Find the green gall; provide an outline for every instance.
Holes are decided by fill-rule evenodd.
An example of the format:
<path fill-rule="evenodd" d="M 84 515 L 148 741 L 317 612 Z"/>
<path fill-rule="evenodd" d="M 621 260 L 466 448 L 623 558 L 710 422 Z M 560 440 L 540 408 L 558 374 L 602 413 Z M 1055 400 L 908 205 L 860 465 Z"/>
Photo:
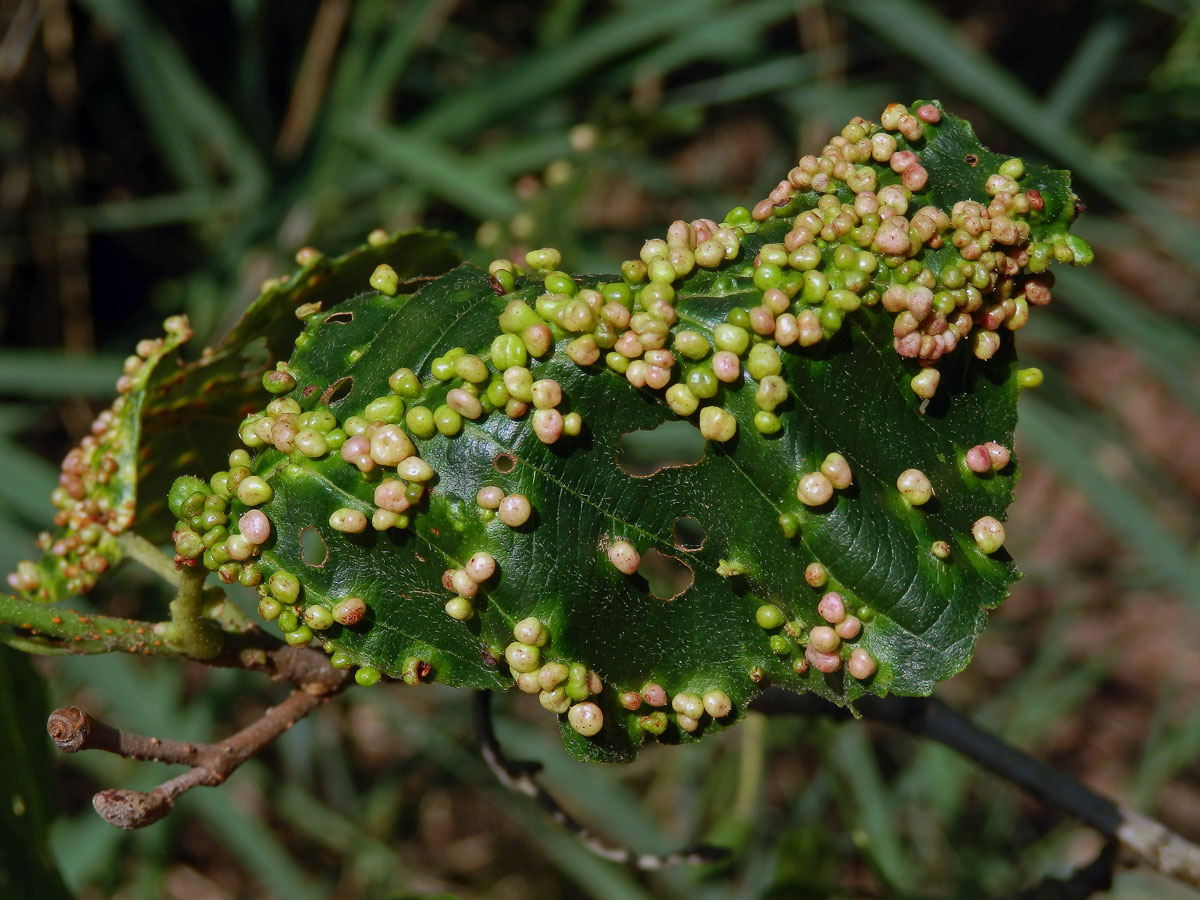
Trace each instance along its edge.
<path fill-rule="evenodd" d="M 756 610 L 755 617 L 757 623 L 762 629 L 771 630 L 781 627 L 784 621 L 784 615 L 782 611 L 777 605 L 771 604 L 763 604 Z"/>
<path fill-rule="evenodd" d="M 298 599 L 300 591 L 300 582 L 296 577 L 285 571 L 277 571 L 269 578 L 268 585 L 273 596 L 283 604 L 288 605 L 294 604 Z"/>
<path fill-rule="evenodd" d="M 272 499 L 274 493 L 269 483 L 257 476 L 251 476 L 242 480 L 237 487 L 237 497 L 244 504 L 248 506 L 258 506 L 268 502 Z"/>
<path fill-rule="evenodd" d="M 827 455 L 820 467 L 820 471 L 826 476 L 835 489 L 842 490 L 849 488 L 852 483 L 852 473 L 848 462 L 842 454 L 835 452 Z"/>
<path fill-rule="evenodd" d="M 940 379 L 940 372 L 935 368 L 930 367 L 924 369 L 912 378 L 910 382 L 910 388 L 917 396 L 923 399 L 930 399 L 935 395 Z"/>
<path fill-rule="evenodd" d="M 542 248 L 527 252 L 525 259 L 526 263 L 531 269 L 540 272 L 550 272 L 558 269 L 562 261 L 561 253 L 555 248 Z"/>
<path fill-rule="evenodd" d="M 473 354 L 465 354 L 453 360 L 453 369 L 454 375 L 471 384 L 480 384 L 488 380 L 490 373 L 486 364 L 480 357 Z"/>
<path fill-rule="evenodd" d="M 449 437 L 458 434 L 462 427 L 463 420 L 461 414 L 448 405 L 442 404 L 433 411 L 433 422 L 438 432 Z"/>
<path fill-rule="evenodd" d="M 779 525 L 785 537 L 790 540 L 796 536 L 800 530 L 800 522 L 799 517 L 792 513 L 783 513 L 778 518 Z"/>
<path fill-rule="evenodd" d="M 977 545 L 984 554 L 993 554 L 1003 546 L 1006 536 L 1003 524 L 991 516 L 983 516 L 972 525 L 972 534 Z"/>
<path fill-rule="evenodd" d="M 798 484 L 796 493 L 799 500 L 806 506 L 813 507 L 820 506 L 830 501 L 833 496 L 834 488 L 828 477 L 823 472 L 812 472 L 802 476 Z"/>
<path fill-rule="evenodd" d="M 916 469 L 907 469 L 898 476 L 896 483 L 897 488 L 906 501 L 914 506 L 920 506 L 926 504 L 934 495 L 931 483 L 924 473 Z"/>
<path fill-rule="evenodd" d="M 699 406 L 699 400 L 685 384 L 677 383 L 669 386 L 665 393 L 665 399 L 668 405 L 677 416 L 687 417 L 693 414 Z"/>
<path fill-rule="evenodd" d="M 544 646 L 549 638 L 549 633 L 542 622 L 535 617 L 531 616 L 517 622 L 513 629 L 513 634 L 516 641 L 522 644 L 538 647 Z"/>
<path fill-rule="evenodd" d="M 393 424 L 398 423 L 403 419 L 405 411 L 405 401 L 396 394 L 377 398 L 368 403 L 362 415 L 370 422 L 374 423 L 381 422 Z"/>
<path fill-rule="evenodd" d="M 451 599 L 445 604 L 444 610 L 449 617 L 458 621 L 465 621 L 471 618 L 474 614 L 474 606 L 470 600 L 464 597 L 459 596 Z"/>
<path fill-rule="evenodd" d="M 717 326 L 713 331 L 713 340 L 716 347 L 720 350 L 728 351 L 740 356 L 745 353 L 749 345 L 749 335 L 745 329 L 728 323 L 724 323 Z"/>
<path fill-rule="evenodd" d="M 399 282 L 398 275 L 390 265 L 381 264 L 374 271 L 370 277 L 369 282 L 371 286 L 381 293 L 392 297 L 397 293 Z"/>
<path fill-rule="evenodd" d="M 420 381 L 414 372 L 408 368 L 399 368 L 388 378 L 389 388 L 400 397 L 413 398 L 419 396 L 421 389 Z"/>
<path fill-rule="evenodd" d="M 296 384 L 294 377 L 286 371 L 273 370 L 265 373 L 262 378 L 262 384 L 265 390 L 273 394 L 282 394 L 292 390 Z"/>
<path fill-rule="evenodd" d="M 702 436 L 709 440 L 721 442 L 727 442 L 735 436 L 737 428 L 737 422 L 733 415 L 721 407 L 707 406 L 700 410 L 699 428 Z"/>
<path fill-rule="evenodd" d="M 543 708 L 556 714 L 560 714 L 568 712 L 571 704 L 571 700 L 562 688 L 556 688 L 549 691 L 541 691 L 539 694 L 539 701 Z M 522 678 L 527 677 L 523 673 Z"/>
<path fill-rule="evenodd" d="M 423 440 L 429 440 L 437 431 L 433 411 L 423 406 L 417 406 L 407 411 L 405 423 L 410 432 Z"/>
<path fill-rule="evenodd" d="M 380 671 L 374 667 L 364 666 L 356 670 L 354 677 L 357 684 L 361 686 L 368 687 L 378 683 L 382 677 Z"/>
<path fill-rule="evenodd" d="M 314 631 L 321 631 L 330 628 L 334 622 L 334 618 L 331 612 L 325 607 L 319 604 L 315 604 L 307 607 L 304 611 L 303 617 L 306 624 Z"/>
<path fill-rule="evenodd" d="M 760 382 L 766 377 L 778 377 L 782 367 L 778 352 L 768 344 L 756 344 L 751 350 L 746 364 L 746 368 L 751 377 Z"/>
<path fill-rule="evenodd" d="M 332 618 L 338 623 L 344 626 L 351 626 L 360 622 L 366 614 L 366 605 L 361 597 L 347 597 L 336 604 L 332 610 Z"/>
<path fill-rule="evenodd" d="M 573 296 L 577 293 L 577 286 L 571 276 L 564 272 L 560 271 L 552 271 L 544 277 L 543 281 L 546 291 L 552 293 Z"/>
<path fill-rule="evenodd" d="M 667 714 L 662 711 L 657 711 L 637 718 L 637 722 L 640 728 L 650 734 L 655 735 L 660 735 L 665 732 L 668 722 Z"/>
<path fill-rule="evenodd" d="M 699 694 L 688 692 L 680 692 L 671 699 L 671 707 L 676 712 L 697 719 L 704 715 L 705 711 L 703 699 Z"/>
<path fill-rule="evenodd" d="M 354 665 L 354 658 L 348 653 L 344 651 L 336 651 L 330 656 L 330 666 L 336 669 L 348 669 Z"/>
<path fill-rule="evenodd" d="M 285 641 L 292 647 L 305 647 L 309 645 L 313 638 L 313 631 L 307 624 L 300 624 L 295 630 L 285 633 L 284 636 Z"/>
<path fill-rule="evenodd" d="M 300 618 L 292 608 L 283 608 L 276 618 L 276 622 L 281 631 L 285 633 L 295 631 L 300 625 Z"/>
<path fill-rule="evenodd" d="M 549 662 L 542 666 L 538 674 L 539 684 L 542 690 L 550 691 L 568 679 L 569 670 L 567 666 L 558 662 Z"/>
<path fill-rule="evenodd" d="M 719 719 L 728 715 L 732 710 L 732 701 L 726 693 L 719 689 L 713 689 L 706 692 L 703 696 L 703 708 L 713 719 Z"/>
<path fill-rule="evenodd" d="M 267 596 L 260 599 L 257 609 L 260 617 L 267 621 L 274 621 L 280 614 L 283 608 L 279 601 L 271 597 Z"/>
<path fill-rule="evenodd" d="M 1038 387 L 1043 383 L 1044 375 L 1041 369 L 1036 367 L 1029 367 L 1018 370 L 1017 377 L 1018 389 L 1034 389 Z"/>
<path fill-rule="evenodd" d="M 366 530 L 368 522 L 366 515 L 360 510 L 344 507 L 336 510 L 329 516 L 328 523 L 334 530 L 345 533 L 360 533 Z"/>
<path fill-rule="evenodd" d="M 505 658 L 511 670 L 516 673 L 530 673 L 540 668 L 540 652 L 537 646 L 514 641 L 505 648 Z"/>
<path fill-rule="evenodd" d="M 432 668 L 429 663 L 416 657 L 407 657 L 402 664 L 402 679 L 405 684 L 412 686 L 420 685 L 432 672 Z"/>
<path fill-rule="evenodd" d="M 809 633 L 808 646 L 821 653 L 832 653 L 840 647 L 841 641 L 834 629 L 826 625 L 813 627 Z"/>
<path fill-rule="evenodd" d="M 200 535 L 190 529 L 174 532 L 174 544 L 177 555 L 186 559 L 194 559 L 202 555 L 206 548 Z"/>
<path fill-rule="evenodd" d="M 795 644 L 786 635 L 778 633 L 770 636 L 769 642 L 769 646 L 772 652 L 782 656 L 790 654 Z"/>

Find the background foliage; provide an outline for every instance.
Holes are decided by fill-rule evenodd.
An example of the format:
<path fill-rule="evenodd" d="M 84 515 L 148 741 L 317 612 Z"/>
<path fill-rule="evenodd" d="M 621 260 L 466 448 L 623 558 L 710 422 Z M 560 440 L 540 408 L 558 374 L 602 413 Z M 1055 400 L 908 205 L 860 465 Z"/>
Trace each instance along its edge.
<path fill-rule="evenodd" d="M 186 310 L 202 339 L 229 328 L 264 278 L 287 271 L 299 246 L 342 252 L 376 226 L 440 226 L 461 235 L 459 250 L 480 262 L 519 246 L 563 246 L 568 269 L 605 272 L 669 220 L 717 213 L 759 196 L 852 114 L 876 115 L 886 102 L 933 96 L 972 121 L 990 147 L 1069 168 L 1089 209 L 1077 228 L 1098 250 L 1093 269 L 1061 272 L 1055 303 L 1022 334 L 1022 352 L 1048 372 L 1044 388 L 1023 396 L 1018 446 L 1024 468 L 1008 544 L 1027 574 L 981 640 L 974 664 L 939 693 L 1009 739 L 1192 836 L 1200 835 L 1200 720 L 1196 606 L 1200 603 L 1200 383 L 1197 109 L 1200 104 L 1200 5 L 1180 0 L 971 4 L 909 0 L 691 0 L 517 3 L 458 0 L 184 3 L 125 0 L 12 0 L 0 7 L 0 288 L 0 568 L 8 572 L 48 521 L 54 465 L 109 397 L 123 356 L 167 314 Z M 630 767 L 579 766 L 565 757 L 547 720 L 521 696 L 502 701 L 501 736 L 514 752 L 547 761 L 546 782 L 598 829 L 659 851 L 702 837 L 743 848 L 733 867 L 636 876 L 595 859 L 521 798 L 505 795 L 470 749 L 468 698 L 445 688 L 356 690 L 309 718 L 223 789 L 194 791 L 163 824 L 129 835 L 102 823 L 87 801 L 98 785 L 146 788 L 162 773 L 103 755 L 51 756 L 40 727 L 52 706 L 75 701 L 129 729 L 198 740 L 230 732 L 279 694 L 250 675 L 115 658 L 37 660 L 0 652 L 0 694 L 5 753 L 0 807 L 0 882 L 59 897 L 51 858 L 80 897 L 561 896 L 565 897 L 1000 896 L 1094 857 L 1097 837 L 1052 817 L 943 751 L 893 734 L 817 720 L 755 720 L 700 746 L 654 749 Z M 92 600 L 117 613 L 149 614 L 163 603 L 157 589 L 133 571 Z M 1111 897 L 1173 897 L 1174 887 L 1134 872 L 1119 876 Z"/>

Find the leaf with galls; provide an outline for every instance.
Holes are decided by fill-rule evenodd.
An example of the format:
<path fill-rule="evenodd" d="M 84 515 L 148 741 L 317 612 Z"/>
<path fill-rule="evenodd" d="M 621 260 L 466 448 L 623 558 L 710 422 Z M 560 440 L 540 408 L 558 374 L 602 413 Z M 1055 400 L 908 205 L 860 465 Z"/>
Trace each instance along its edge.
<path fill-rule="evenodd" d="M 1050 296 L 1050 263 L 1087 264 L 1091 250 L 1066 231 L 1077 209 L 1068 174 L 993 154 L 936 103 L 888 106 L 878 124 L 856 117 L 817 155 L 804 157 L 761 202 L 717 220 L 677 221 L 612 276 L 569 276 L 551 247 L 480 269 L 467 265 L 402 291 L 403 260 L 358 268 L 339 305 L 304 309 L 306 326 L 251 413 L 229 430 L 243 444 L 207 483 L 186 482 L 174 495 L 176 550 L 230 580 L 259 586 L 260 612 L 298 646 L 317 641 L 364 686 L 388 678 L 530 692 L 559 722 L 567 749 L 583 759 L 629 759 L 644 740 L 691 741 L 734 724 L 767 684 L 812 692 L 841 705 L 873 693 L 925 694 L 969 662 L 975 637 L 1018 573 L 1003 548 L 1003 519 L 1018 471 L 1011 454 L 1018 382 L 1013 335 Z M 704 455 L 641 475 L 622 466 L 622 437 L 679 419 L 688 421 Z M 684 540 L 682 522 L 703 536 Z"/>

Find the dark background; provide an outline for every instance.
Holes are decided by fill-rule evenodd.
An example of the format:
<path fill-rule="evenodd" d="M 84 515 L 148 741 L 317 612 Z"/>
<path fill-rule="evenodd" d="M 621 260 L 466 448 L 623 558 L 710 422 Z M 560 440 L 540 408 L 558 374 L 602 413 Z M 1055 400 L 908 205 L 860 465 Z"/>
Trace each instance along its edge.
<path fill-rule="evenodd" d="M 974 3 L 907 0 L 614 2 L 134 2 L 130 0 L 3 0 L 0 18 L 0 566 L 8 572 L 48 521 L 56 461 L 111 398 L 121 359 L 168 314 L 187 312 L 201 341 L 219 338 L 268 277 L 287 272 L 302 245 L 340 254 L 376 227 L 430 226 L 455 232 L 461 253 L 480 262 L 548 244 L 563 248 L 565 269 L 609 271 L 672 219 L 714 215 L 758 197 L 855 113 L 874 118 L 889 101 L 938 97 L 997 150 L 1073 169 L 1087 211 L 1077 227 L 1098 253 L 1092 269 L 1061 274 L 1055 303 L 1021 335 L 1025 361 L 1046 369 L 1046 386 L 1023 396 L 1018 445 L 1025 473 L 1011 515 L 1009 546 L 1027 574 L 980 643 L 974 664 L 939 693 L 1012 741 L 1193 837 L 1200 836 L 1200 653 L 1197 649 L 1200 362 L 1200 179 L 1200 5 L 1182 0 Z M 47 751 L 40 726 L 52 706 L 75 701 L 131 730 L 208 740 L 242 725 L 277 694 L 256 679 L 179 664 L 61 658 L 29 664 L 5 650 L 0 673 L 20 687 L 0 717 L 9 764 L 0 785 L 0 816 L 11 839 L 0 869 L 17 891 L 38 867 L 18 860 L 52 814 L 46 839 L 67 883 L 82 897 L 158 898 L 459 896 L 468 898 L 1001 897 L 1092 860 L 1100 838 L 1050 814 L 940 749 L 888 732 L 820 720 L 750 721 L 729 735 L 694 747 L 650 750 L 628 768 L 573 764 L 521 697 L 503 701 L 502 738 L 547 763 L 546 781 L 591 825 L 653 851 L 707 838 L 743 848 L 732 867 L 637 876 L 595 860 L 524 800 L 505 796 L 471 751 L 467 698 L 442 688 L 357 690 L 310 718 L 220 790 L 195 790 L 165 822 L 129 836 L 93 814 L 89 796 L 101 786 L 148 787 L 170 773 L 93 754 L 64 758 Z M 110 608 L 154 614 L 162 598 L 134 573 L 96 599 Z M 1142 873 L 1120 872 L 1111 898 L 1196 896 Z"/>

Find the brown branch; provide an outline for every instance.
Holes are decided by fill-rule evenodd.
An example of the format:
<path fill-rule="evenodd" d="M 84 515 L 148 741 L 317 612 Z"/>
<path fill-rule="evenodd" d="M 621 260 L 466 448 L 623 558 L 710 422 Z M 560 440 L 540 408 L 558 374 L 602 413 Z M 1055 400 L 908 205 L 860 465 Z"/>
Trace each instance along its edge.
<path fill-rule="evenodd" d="M 476 731 L 483 759 L 500 783 L 510 790 L 529 797 L 558 824 L 581 841 L 588 850 L 604 859 L 643 870 L 656 870 L 684 863 L 703 864 L 725 859 L 730 853 L 726 848 L 704 845 L 697 845 L 667 854 L 639 853 L 625 846 L 617 845 L 594 833 L 564 810 L 560 803 L 532 777 L 542 769 L 540 762 L 511 760 L 504 755 L 494 731 L 491 710 L 491 691 L 476 691 L 475 716 Z"/>
<path fill-rule="evenodd" d="M 884 698 L 866 697 L 856 707 L 865 719 L 883 722 L 946 745 L 1001 778 L 1023 789 L 1037 800 L 1082 821 L 1139 858 L 1147 866 L 1187 884 L 1200 887 L 1200 848 L 1155 820 L 1125 807 L 1091 790 L 1066 773 L 1028 755 L 987 732 L 937 699 L 890 696 Z M 769 714 L 818 714 L 849 719 L 850 713 L 814 696 L 770 690 L 753 702 L 752 709 Z"/>
<path fill-rule="evenodd" d="M 332 668 L 325 654 L 309 649 L 300 649 L 281 644 L 255 628 L 239 636 L 220 656 L 201 661 L 209 665 L 248 669 L 263 672 L 296 685 L 291 694 L 277 706 L 268 709 L 252 724 L 216 744 L 185 742 L 129 733 L 100 722 L 76 707 L 59 708 L 48 719 L 47 730 L 60 749 L 68 753 L 95 749 L 131 759 L 187 765 L 190 770 L 155 787 L 149 792 L 119 789 L 101 791 L 93 797 L 93 805 L 104 819 L 122 829 L 135 829 L 152 824 L 170 812 L 177 797 L 196 786 L 220 785 L 241 765 L 279 737 L 296 722 L 349 685 L 349 672 Z"/>

